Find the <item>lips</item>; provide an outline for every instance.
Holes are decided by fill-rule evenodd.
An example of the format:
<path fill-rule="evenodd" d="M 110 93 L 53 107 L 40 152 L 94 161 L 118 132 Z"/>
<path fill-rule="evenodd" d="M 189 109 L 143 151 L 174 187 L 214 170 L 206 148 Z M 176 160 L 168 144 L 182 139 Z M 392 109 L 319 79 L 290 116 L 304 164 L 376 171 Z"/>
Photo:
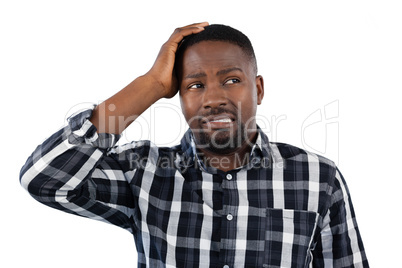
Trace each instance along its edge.
<path fill-rule="evenodd" d="M 222 113 L 223 114 L 212 115 L 202 118 L 201 122 L 204 127 L 211 129 L 224 129 L 231 128 L 235 119 L 233 115 L 232 114 Z"/>

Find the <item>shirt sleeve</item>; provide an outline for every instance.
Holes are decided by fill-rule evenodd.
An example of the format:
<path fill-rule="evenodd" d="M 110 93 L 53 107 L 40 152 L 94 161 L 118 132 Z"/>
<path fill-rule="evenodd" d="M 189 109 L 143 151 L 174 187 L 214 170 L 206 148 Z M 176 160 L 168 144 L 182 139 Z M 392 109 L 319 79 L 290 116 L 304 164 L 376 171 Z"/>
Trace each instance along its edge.
<path fill-rule="evenodd" d="M 316 246 L 313 252 L 313 259 L 314 267 L 327 267 L 342 268 L 351 267 L 368 268 L 369 266 L 366 256 L 362 240 L 357 223 L 349 191 L 345 181 L 340 171 L 336 168 L 334 182 L 332 186 L 332 193 L 329 208 L 323 219 L 321 231 L 318 238 Z"/>
<path fill-rule="evenodd" d="M 21 170 L 20 175 L 20 183 L 30 194 L 36 200 L 48 206 L 73 214 L 98 220 L 113 224 L 132 232 L 134 227 L 133 221 L 134 203 L 129 184 L 124 174 L 115 158 L 109 156 L 109 152 L 119 139 L 119 135 L 107 134 L 98 134 L 95 127 L 89 120 L 92 114 L 92 108 L 70 117 L 66 126 L 55 133 L 35 149 Z"/>

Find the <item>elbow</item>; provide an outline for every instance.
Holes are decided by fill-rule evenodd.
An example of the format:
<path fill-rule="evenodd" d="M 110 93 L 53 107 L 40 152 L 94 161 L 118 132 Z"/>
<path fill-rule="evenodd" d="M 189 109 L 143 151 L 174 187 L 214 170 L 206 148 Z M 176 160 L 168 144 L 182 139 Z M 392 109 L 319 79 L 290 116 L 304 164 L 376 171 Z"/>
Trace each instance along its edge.
<path fill-rule="evenodd" d="M 42 168 L 38 164 L 30 164 L 30 159 L 28 159 L 27 164 L 24 165 L 21 170 L 19 176 L 21 186 L 30 194 L 33 198 L 41 203 L 51 206 L 58 204 L 65 204 L 70 202 L 70 198 L 78 196 L 77 195 L 78 190 L 68 186 L 64 180 L 66 179 L 65 177 L 61 178 L 63 171 L 55 172 L 53 168 L 48 167 L 46 168 Z"/>
<path fill-rule="evenodd" d="M 29 170 L 33 168 L 32 160 L 32 156 L 30 156 L 27 160 L 23 167 L 21 169 L 19 175 L 19 181 L 22 187 L 29 192 L 29 187 L 30 183 L 33 179 L 32 175 L 30 174 Z"/>
<path fill-rule="evenodd" d="M 51 178 L 42 172 L 41 172 L 35 168 L 35 165 L 32 165 L 30 159 L 28 159 L 27 163 L 23 166 L 20 172 L 19 176 L 20 184 L 33 198 L 42 203 L 46 203 L 55 198 L 56 192 L 55 186 L 57 185 Z"/>
<path fill-rule="evenodd" d="M 43 189 L 45 188 L 45 184 L 43 182 L 44 180 L 39 176 L 32 176 L 29 172 L 25 172 L 21 171 L 20 176 L 20 183 L 22 187 L 23 188 L 35 199 L 39 201 L 43 200 L 45 195 Z"/>

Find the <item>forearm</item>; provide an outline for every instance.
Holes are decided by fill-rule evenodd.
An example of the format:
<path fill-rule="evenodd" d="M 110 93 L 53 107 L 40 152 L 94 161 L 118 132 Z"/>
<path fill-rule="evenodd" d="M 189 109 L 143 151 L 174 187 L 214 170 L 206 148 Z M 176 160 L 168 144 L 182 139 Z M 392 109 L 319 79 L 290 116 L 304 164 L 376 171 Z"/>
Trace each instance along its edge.
<path fill-rule="evenodd" d="M 152 68 L 143 76 L 137 78 L 126 87 L 104 102 L 97 106 L 91 119 L 91 121 L 97 129 L 98 133 L 107 133 L 120 134 L 143 112 L 159 99 L 164 97 L 169 98 L 174 96 L 178 90 L 178 82 L 175 74 L 174 67 L 177 48 L 185 36 L 201 32 L 209 23 L 206 22 L 189 25 L 181 28 L 177 28 L 167 41 L 163 45 Z"/>
<path fill-rule="evenodd" d="M 120 91 L 96 107 L 90 120 L 97 129 L 97 133 L 102 133 L 121 134 L 134 120 L 159 99 L 164 97 L 163 89 L 157 81 L 153 80 L 151 76 L 145 75 L 137 78 Z"/>

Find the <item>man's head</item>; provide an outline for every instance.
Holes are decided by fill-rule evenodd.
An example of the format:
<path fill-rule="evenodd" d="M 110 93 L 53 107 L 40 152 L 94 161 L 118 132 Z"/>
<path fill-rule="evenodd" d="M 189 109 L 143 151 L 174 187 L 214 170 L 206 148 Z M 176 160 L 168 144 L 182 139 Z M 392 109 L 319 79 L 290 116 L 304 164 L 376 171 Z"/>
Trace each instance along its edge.
<path fill-rule="evenodd" d="M 240 149 L 254 142 L 256 135 L 256 125 L 255 118 L 257 105 L 261 103 L 264 93 L 262 76 L 257 76 L 257 69 L 255 55 L 250 41 L 244 34 L 230 27 L 221 25 L 212 25 L 207 27 L 200 33 L 186 37 L 178 50 L 176 58 L 176 69 L 183 113 L 194 135 L 198 148 L 217 154 L 235 153 Z"/>
<path fill-rule="evenodd" d="M 205 26 L 205 30 L 197 34 L 195 34 L 185 37 L 179 47 L 177 53 L 177 58 L 181 57 L 186 49 L 194 45 L 203 41 L 221 41 L 230 43 L 239 46 L 243 51 L 250 59 L 250 62 L 253 63 L 255 70 L 256 75 L 258 71 L 256 58 L 252 44 L 248 37 L 240 31 L 229 26 L 218 24 L 213 24 L 206 27 Z"/>

